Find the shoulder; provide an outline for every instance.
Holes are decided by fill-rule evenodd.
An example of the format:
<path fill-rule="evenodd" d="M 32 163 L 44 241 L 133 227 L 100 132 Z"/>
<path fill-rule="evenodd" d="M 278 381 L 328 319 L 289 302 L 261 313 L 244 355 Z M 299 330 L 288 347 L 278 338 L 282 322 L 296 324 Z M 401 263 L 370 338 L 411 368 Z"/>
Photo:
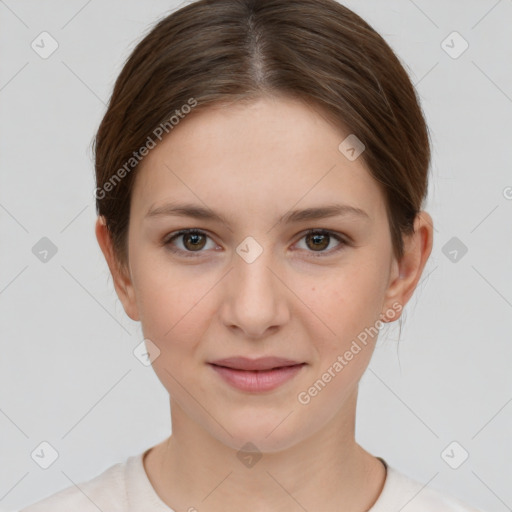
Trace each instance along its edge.
<path fill-rule="evenodd" d="M 90 480 L 72 485 L 22 509 L 18 512 L 68 512 L 72 510 L 76 512 L 98 512 L 98 510 L 107 510 L 111 512 L 122 512 L 126 510 L 126 498 L 125 469 L 128 461 L 124 461 L 110 467 Z"/>
<path fill-rule="evenodd" d="M 437 512 L 483 512 L 475 508 L 454 497 L 432 488 L 413 479 L 407 476 L 396 469 L 388 466 L 388 475 L 384 487 L 378 500 L 369 512 L 386 512 L 390 510 L 401 510 L 401 512 L 431 512 L 435 510 Z"/>

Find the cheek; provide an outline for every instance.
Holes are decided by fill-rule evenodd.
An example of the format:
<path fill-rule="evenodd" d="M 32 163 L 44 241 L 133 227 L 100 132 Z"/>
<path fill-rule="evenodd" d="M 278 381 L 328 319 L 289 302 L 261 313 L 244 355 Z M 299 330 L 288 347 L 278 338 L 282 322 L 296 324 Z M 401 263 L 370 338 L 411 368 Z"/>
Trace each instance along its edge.
<path fill-rule="evenodd" d="M 208 292 L 215 283 L 213 277 L 199 276 L 189 271 L 172 268 L 170 264 L 154 261 L 150 263 L 146 260 L 134 266 L 133 278 L 138 309 L 142 328 L 145 336 L 159 346 L 162 352 L 179 352 L 181 347 L 187 347 L 187 351 L 193 348 L 199 338 L 196 334 L 202 330 L 201 319 L 207 322 Z"/>
<path fill-rule="evenodd" d="M 321 283 L 316 283 L 303 292 L 308 299 L 306 302 L 315 313 L 323 320 L 325 325 L 323 330 L 333 338 L 336 337 L 339 342 L 357 334 L 374 323 L 379 318 L 380 310 L 384 296 L 384 278 L 382 265 L 373 260 L 366 260 L 360 258 L 357 264 L 345 266 L 334 271 Z"/>

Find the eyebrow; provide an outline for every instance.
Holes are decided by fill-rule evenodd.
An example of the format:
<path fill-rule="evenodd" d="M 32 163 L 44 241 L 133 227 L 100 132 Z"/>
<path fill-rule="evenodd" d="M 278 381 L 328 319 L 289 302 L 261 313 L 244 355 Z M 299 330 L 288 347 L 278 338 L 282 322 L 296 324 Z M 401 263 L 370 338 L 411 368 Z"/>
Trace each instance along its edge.
<path fill-rule="evenodd" d="M 323 219 L 338 216 L 349 216 L 363 219 L 370 220 L 370 216 L 363 210 L 357 207 L 345 204 L 329 204 L 324 206 L 314 207 L 298 210 L 293 210 L 283 215 L 278 221 L 289 224 L 309 220 Z M 151 207 L 146 214 L 144 218 L 152 218 L 164 216 L 170 216 L 189 217 L 202 220 L 207 220 L 220 222 L 229 225 L 229 221 L 222 215 L 202 206 L 188 203 L 180 203 L 175 202 L 162 205 L 158 207 Z"/>

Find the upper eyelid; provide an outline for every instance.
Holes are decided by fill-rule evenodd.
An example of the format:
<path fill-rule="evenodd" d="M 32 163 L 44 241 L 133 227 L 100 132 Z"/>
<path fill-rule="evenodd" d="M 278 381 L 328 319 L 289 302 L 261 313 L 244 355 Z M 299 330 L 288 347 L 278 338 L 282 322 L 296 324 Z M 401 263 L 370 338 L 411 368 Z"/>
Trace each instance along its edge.
<path fill-rule="evenodd" d="M 179 230 L 171 233 L 163 238 L 164 243 L 168 243 L 174 239 L 178 238 L 187 234 L 193 233 L 197 232 L 202 235 L 205 235 L 212 240 L 215 238 L 207 231 L 203 229 L 195 228 L 187 228 L 185 229 Z"/>

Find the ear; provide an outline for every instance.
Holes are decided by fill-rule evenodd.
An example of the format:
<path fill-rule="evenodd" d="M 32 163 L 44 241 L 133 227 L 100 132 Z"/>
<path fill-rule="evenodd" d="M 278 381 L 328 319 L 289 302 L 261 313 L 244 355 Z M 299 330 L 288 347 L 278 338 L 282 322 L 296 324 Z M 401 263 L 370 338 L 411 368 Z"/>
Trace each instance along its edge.
<path fill-rule="evenodd" d="M 139 321 L 139 317 L 135 297 L 135 291 L 131 279 L 129 270 L 121 265 L 114 252 L 112 240 L 104 218 L 103 216 L 99 216 L 96 221 L 95 232 L 98 243 L 106 260 L 112 276 L 115 289 L 126 313 L 132 320 Z"/>
<path fill-rule="evenodd" d="M 424 211 L 420 211 L 416 217 L 414 224 L 414 232 L 410 235 L 404 237 L 404 253 L 400 261 L 394 259 L 382 312 L 382 321 L 389 322 L 399 318 L 403 309 L 411 297 L 416 287 L 424 269 L 426 263 L 431 253 L 433 242 L 433 221 L 430 215 Z M 387 316 L 386 312 L 394 312 Z"/>

